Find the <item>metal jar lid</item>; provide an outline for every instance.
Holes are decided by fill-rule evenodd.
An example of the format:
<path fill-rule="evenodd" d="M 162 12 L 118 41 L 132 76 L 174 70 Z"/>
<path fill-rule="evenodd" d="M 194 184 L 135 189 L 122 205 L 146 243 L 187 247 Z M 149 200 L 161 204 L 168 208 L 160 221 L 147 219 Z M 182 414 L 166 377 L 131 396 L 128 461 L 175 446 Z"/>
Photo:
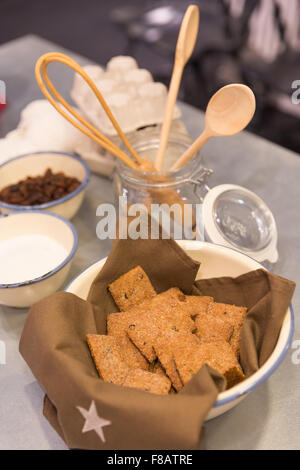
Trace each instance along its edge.
<path fill-rule="evenodd" d="M 276 223 L 273 215 L 271 211 L 264 202 L 254 193 L 240 186 L 228 184 L 223 184 L 210 189 L 204 198 L 203 205 L 203 220 L 205 231 L 205 236 L 214 243 L 224 245 L 238 250 L 255 259 L 260 262 L 268 261 L 273 264 L 278 261 L 277 241 L 278 237 Z"/>

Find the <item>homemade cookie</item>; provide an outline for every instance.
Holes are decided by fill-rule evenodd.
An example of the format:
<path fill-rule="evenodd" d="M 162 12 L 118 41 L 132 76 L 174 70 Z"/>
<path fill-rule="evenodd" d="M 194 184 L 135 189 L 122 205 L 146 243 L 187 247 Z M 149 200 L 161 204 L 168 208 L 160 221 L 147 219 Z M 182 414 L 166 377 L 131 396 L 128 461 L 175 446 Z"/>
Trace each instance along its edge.
<path fill-rule="evenodd" d="M 156 324 L 153 320 L 153 316 L 146 314 L 144 315 L 129 325 L 127 331 L 128 336 L 134 344 L 147 360 L 151 363 L 155 361 L 157 357 L 153 348 L 153 345 L 157 336 L 159 332 Z"/>
<path fill-rule="evenodd" d="M 124 351 L 126 357 L 130 366 L 146 369 L 146 363 L 142 364 L 141 358 L 130 344 L 130 340 L 132 340 L 141 353 L 145 356 L 150 363 L 156 359 L 152 345 L 159 329 L 173 329 L 177 331 L 191 331 L 196 330 L 195 324 L 182 305 L 182 299 L 186 296 L 177 288 L 172 288 L 147 300 L 125 312 L 115 313 L 108 315 L 107 324 L 108 334 L 117 337 Z M 131 333 L 134 328 L 138 319 L 137 334 Z M 124 338 L 124 329 L 131 339 Z M 147 329 L 149 338 L 145 338 Z M 141 341 L 138 340 L 140 335 Z M 138 359 L 139 363 L 135 363 Z M 142 344 L 146 341 L 147 344 Z M 149 346 L 149 339 L 151 340 Z"/>
<path fill-rule="evenodd" d="M 240 350 L 240 344 L 242 327 L 244 319 L 247 313 L 247 308 L 238 306 L 221 303 L 209 303 L 207 313 L 211 315 L 217 316 L 223 318 L 229 325 L 233 326 L 234 330 L 232 335 L 230 339 L 230 344 L 235 353 L 237 358 L 239 358 Z"/>
<path fill-rule="evenodd" d="M 122 385 L 129 371 L 129 368 L 122 355 L 121 350 L 115 338 L 111 336 L 102 335 L 88 334 L 86 337 L 90 351 L 99 375 L 104 381 L 113 383 L 118 385 Z"/>
<path fill-rule="evenodd" d="M 157 357 L 153 347 L 158 336 L 162 334 L 166 331 L 171 330 L 178 332 L 191 332 L 195 330 L 195 324 L 191 319 L 189 315 L 183 311 L 181 306 L 179 307 L 176 305 L 172 306 L 167 304 L 159 306 L 157 309 L 149 307 L 128 327 L 127 334 L 132 341 L 149 362 L 153 362 Z"/>
<path fill-rule="evenodd" d="M 145 370 L 149 370 L 149 363 L 129 338 L 127 334 L 127 329 L 130 324 L 136 319 L 136 315 L 139 315 L 139 313 L 129 312 L 122 312 L 120 313 L 112 313 L 107 316 L 107 331 L 108 335 L 116 338 L 121 349 L 123 356 L 129 367 L 134 368 L 139 368 Z"/>
<path fill-rule="evenodd" d="M 228 389 L 246 378 L 238 362 L 241 331 L 247 308 L 215 302 L 213 298 L 208 296 L 187 296 L 178 288 L 172 288 L 157 295 L 144 270 L 139 265 L 110 284 L 109 289 L 117 305 L 123 311 L 116 313 L 112 313 L 107 316 L 107 335 L 87 335 L 87 342 L 100 377 L 105 381 L 158 394 L 163 394 L 179 392 L 205 363 L 226 377 Z"/>
<path fill-rule="evenodd" d="M 179 354 L 181 350 L 192 344 L 196 345 L 200 343 L 197 337 L 191 333 L 181 333 L 170 330 L 170 331 L 165 332 L 157 338 L 155 342 L 154 349 L 163 367 L 171 381 L 174 388 L 178 391 L 182 390 L 183 384 L 177 371 L 173 355 L 175 351 Z"/>
<path fill-rule="evenodd" d="M 139 266 L 137 266 L 119 278 L 108 286 L 110 292 L 115 302 L 121 311 L 125 311 L 142 302 L 155 296 L 156 293 L 145 271 Z"/>
<path fill-rule="evenodd" d="M 220 341 L 216 343 L 202 343 L 198 345 L 191 345 L 183 350 L 178 351 L 174 350 L 174 357 L 177 370 L 184 385 L 196 374 L 205 363 L 216 370 L 223 375 L 224 375 L 227 381 L 227 388 L 230 388 L 245 379 L 245 377 L 234 353 L 230 345 L 224 341 Z"/>

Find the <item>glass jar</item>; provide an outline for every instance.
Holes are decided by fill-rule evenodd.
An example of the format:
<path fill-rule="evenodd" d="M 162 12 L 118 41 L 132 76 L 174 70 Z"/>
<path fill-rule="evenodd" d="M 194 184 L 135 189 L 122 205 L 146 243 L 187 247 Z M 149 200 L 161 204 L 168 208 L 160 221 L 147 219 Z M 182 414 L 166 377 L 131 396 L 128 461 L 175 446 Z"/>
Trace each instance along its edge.
<path fill-rule="evenodd" d="M 164 220 L 162 215 L 166 216 L 166 225 L 162 224 L 167 238 L 171 235 L 175 239 L 196 239 L 210 242 L 236 249 L 262 263 L 268 268 L 278 261 L 277 240 L 278 240 L 276 223 L 273 214 L 265 203 L 254 193 L 243 187 L 233 184 L 222 184 L 210 189 L 206 181 L 213 171 L 204 167 L 202 155 L 198 154 L 183 167 L 174 171 L 155 173 L 147 173 L 132 169 L 118 161 L 114 177 L 116 201 L 120 209 L 120 198 L 127 201 L 126 211 L 121 211 L 126 217 L 134 215 L 134 205 L 139 210 L 144 207 L 147 217 L 150 211 L 153 218 L 160 223 Z M 130 139 L 133 146 L 139 155 L 154 161 L 159 146 L 160 128 L 148 128 L 135 134 L 134 138 Z M 170 135 L 166 156 L 167 163 L 169 167 L 179 158 L 190 145 L 192 141 L 188 135 L 174 130 Z M 169 210 L 174 206 L 179 207 L 177 212 Z M 149 229 L 146 236 L 141 238 L 149 238 Z M 151 238 L 158 238 L 157 233 Z"/>
<path fill-rule="evenodd" d="M 170 235 L 176 239 L 204 239 L 204 233 L 202 219 L 202 207 L 203 197 L 207 191 L 206 181 L 212 170 L 204 168 L 201 154 L 197 154 L 183 167 L 173 171 L 156 173 L 142 172 L 138 170 L 134 170 L 118 161 L 114 175 L 114 184 L 116 199 L 116 204 L 120 206 L 120 196 L 129 206 L 138 204 L 140 209 L 143 205 L 154 219 L 158 220 L 163 227 L 166 239 Z M 132 146 L 141 157 L 146 157 L 152 161 L 154 161 L 159 145 L 160 133 L 160 128 L 148 128 L 139 132 L 131 141 Z M 165 156 L 166 163 L 170 167 L 185 151 L 191 145 L 192 141 L 188 135 L 180 132 L 171 132 Z"/>

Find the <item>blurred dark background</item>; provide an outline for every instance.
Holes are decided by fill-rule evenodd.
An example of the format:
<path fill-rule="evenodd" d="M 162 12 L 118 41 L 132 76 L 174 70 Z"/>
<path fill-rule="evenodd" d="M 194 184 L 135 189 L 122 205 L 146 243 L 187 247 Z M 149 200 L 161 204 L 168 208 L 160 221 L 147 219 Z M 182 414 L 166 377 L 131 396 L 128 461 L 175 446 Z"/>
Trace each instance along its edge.
<path fill-rule="evenodd" d="M 188 3 L 199 4 L 201 19 L 199 36 L 194 54 L 184 73 L 179 99 L 205 110 L 210 96 L 221 86 L 231 82 L 242 82 L 251 86 L 257 97 L 258 110 L 250 127 L 251 131 L 300 153 L 300 105 L 292 104 L 292 82 L 300 78 L 300 0 L 201 0 L 190 2 L 183 0 L 108 0 L 0 0 L 0 44 L 27 34 L 36 34 L 77 52 L 104 66 L 112 56 L 123 54 L 135 56 L 140 66 L 149 69 L 157 81 L 162 81 L 168 85 L 172 69 L 174 49 L 181 20 Z"/>

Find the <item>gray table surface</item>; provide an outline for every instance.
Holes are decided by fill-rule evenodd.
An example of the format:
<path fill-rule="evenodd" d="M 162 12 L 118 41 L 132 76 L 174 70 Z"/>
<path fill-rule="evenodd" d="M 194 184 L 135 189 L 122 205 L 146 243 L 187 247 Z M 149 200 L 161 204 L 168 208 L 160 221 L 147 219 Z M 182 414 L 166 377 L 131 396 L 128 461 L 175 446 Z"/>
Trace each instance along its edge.
<path fill-rule="evenodd" d="M 273 212 L 278 225 L 280 258 L 274 270 L 278 274 L 300 283 L 300 210 L 300 159 L 298 155 L 244 131 L 235 137 L 215 139 L 205 146 L 205 161 L 215 171 L 210 181 L 210 186 L 225 183 L 240 184 L 257 193 L 269 206 Z M 206 425 L 207 434 L 206 449 L 300 449 L 300 365 L 293 364 L 291 350 L 282 364 L 269 380 L 254 391 L 237 407 Z M 18 343 L 28 310 L 0 307 L 0 340 L 5 341 L 7 354 L 6 365 L 0 365 L 0 449 L 66 449 L 65 445 L 42 415 L 43 391 L 18 353 Z M 32 100 L 43 98 L 34 78 L 34 63 L 41 54 L 50 51 L 64 51 L 61 47 L 35 36 L 26 36 L 0 46 L 0 79 L 6 82 L 9 105 L 6 111 L 0 114 L 0 138 L 17 125 L 21 109 Z M 100 203 L 113 201 L 111 182 L 94 174 L 91 179 L 83 205 L 73 222 L 79 233 L 79 246 L 67 282 L 93 262 L 108 255 L 112 242 L 98 240 L 95 231 L 97 221 L 96 208 Z M 182 103 L 183 118 L 191 135 L 197 137 L 204 125 L 203 113 Z M 294 340 L 300 339 L 300 293 L 297 289 L 293 301 L 296 319 Z M 60 68 L 59 85 L 63 94 L 68 97 L 72 78 L 69 72 Z M 90 61 L 68 51 L 82 65 Z"/>

